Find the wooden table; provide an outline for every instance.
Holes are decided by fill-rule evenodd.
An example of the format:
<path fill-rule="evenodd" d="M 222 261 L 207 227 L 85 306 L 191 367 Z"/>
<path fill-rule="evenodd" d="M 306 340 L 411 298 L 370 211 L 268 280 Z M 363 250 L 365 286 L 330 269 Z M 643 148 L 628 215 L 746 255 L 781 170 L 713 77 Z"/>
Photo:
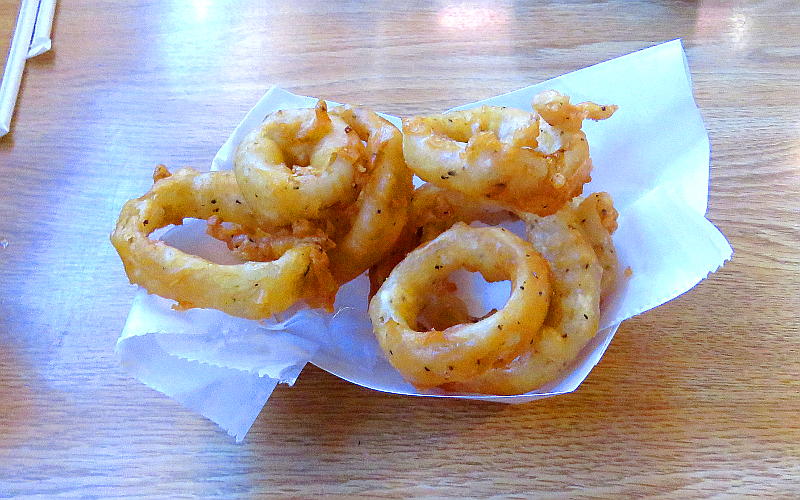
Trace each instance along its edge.
<path fill-rule="evenodd" d="M 407 3 L 213 1 L 209 0 L 114 2 L 67 0 L 59 3 L 54 26 L 54 51 L 28 62 L 11 134 L 0 140 L 0 238 L 9 244 L 0 250 L 0 496 L 199 496 L 222 497 L 364 495 L 369 497 L 528 495 L 532 493 L 618 497 L 662 494 L 670 498 L 753 494 L 800 495 L 800 110 L 800 7 L 795 1 L 742 1 L 558 2 L 548 5 L 512 1 Z M 576 393 L 521 406 L 391 396 L 362 389 L 310 366 L 294 388 L 279 387 L 241 446 L 216 426 L 126 375 L 112 352 L 134 293 L 107 238 L 123 201 L 147 191 L 154 164 L 205 166 L 243 114 L 273 82 L 297 93 L 368 105 L 398 115 L 435 111 L 507 91 L 677 37 L 684 38 L 696 94 L 713 146 L 708 217 L 725 233 L 737 253 L 731 263 L 682 297 L 623 324 L 603 360 Z M 18 7 L 14 0 L 0 0 L 0 53 L 6 54 Z"/>

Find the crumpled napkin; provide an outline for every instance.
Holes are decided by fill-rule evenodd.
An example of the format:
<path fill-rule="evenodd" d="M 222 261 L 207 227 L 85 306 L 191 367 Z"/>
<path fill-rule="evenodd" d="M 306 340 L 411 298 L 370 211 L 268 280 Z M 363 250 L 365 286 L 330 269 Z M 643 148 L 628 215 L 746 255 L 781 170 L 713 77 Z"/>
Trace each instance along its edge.
<path fill-rule="evenodd" d="M 333 314 L 298 307 L 262 323 L 236 318 L 215 310 L 172 311 L 170 301 L 139 290 L 116 348 L 124 367 L 135 377 L 217 423 L 240 442 L 279 382 L 292 385 L 308 361 L 344 379 L 371 389 L 399 394 L 522 403 L 575 390 L 601 358 L 621 322 L 683 294 L 732 257 L 732 250 L 722 234 L 704 217 L 708 195 L 709 141 L 694 99 L 682 44 L 676 40 L 464 107 L 492 104 L 529 109 L 533 95 L 550 88 L 570 95 L 575 103 L 584 100 L 620 105 L 617 113 L 606 122 L 585 124 L 594 164 L 593 179 L 583 192 L 610 191 L 620 212 L 619 229 L 614 237 L 622 269 L 629 266 L 634 274 L 622 284 L 602 312 L 601 329 L 573 364 L 572 370 L 541 389 L 520 396 L 492 396 L 419 391 L 408 383 L 387 363 L 376 341 L 366 312 L 368 283 L 364 275 L 340 289 Z M 230 169 L 236 144 L 271 112 L 283 108 L 312 107 L 317 100 L 272 87 L 247 115 L 213 159 L 212 169 Z M 204 222 L 188 221 L 162 237 L 176 247 L 221 261 L 231 258 L 223 244 L 204 235 Z M 502 284 L 487 284 L 478 279 L 458 285 L 471 289 L 475 307 L 487 309 L 503 304 L 509 289 Z M 399 118 L 388 117 L 398 125 Z"/>

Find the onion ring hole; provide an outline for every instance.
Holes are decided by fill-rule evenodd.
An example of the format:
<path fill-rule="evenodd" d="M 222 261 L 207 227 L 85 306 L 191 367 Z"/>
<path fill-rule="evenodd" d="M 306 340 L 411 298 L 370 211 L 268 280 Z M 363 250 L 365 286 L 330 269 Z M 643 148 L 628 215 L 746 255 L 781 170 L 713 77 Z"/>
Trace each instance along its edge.
<path fill-rule="evenodd" d="M 233 265 L 240 264 L 246 261 L 238 254 L 230 250 L 224 242 L 212 237 L 208 233 L 209 222 L 202 219 L 186 217 L 181 224 L 175 225 L 170 224 L 151 233 L 147 238 L 153 241 L 161 241 L 178 250 L 204 259 L 214 264 L 225 265 Z M 228 228 L 234 225 L 230 223 L 222 223 Z"/>
<path fill-rule="evenodd" d="M 505 307 L 511 292 L 511 280 L 488 282 L 480 272 L 472 272 L 460 267 L 445 278 L 434 283 L 427 297 L 422 300 L 423 304 L 416 320 L 417 331 L 442 330 L 458 324 L 474 323 L 491 315 Z"/>

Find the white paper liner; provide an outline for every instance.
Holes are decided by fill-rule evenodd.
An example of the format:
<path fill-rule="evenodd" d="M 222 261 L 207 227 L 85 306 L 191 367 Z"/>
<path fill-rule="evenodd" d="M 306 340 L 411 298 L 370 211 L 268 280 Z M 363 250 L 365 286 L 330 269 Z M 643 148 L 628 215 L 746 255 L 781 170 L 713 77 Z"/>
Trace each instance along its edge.
<path fill-rule="evenodd" d="M 335 315 L 299 308 L 262 323 L 235 318 L 214 310 L 173 311 L 168 301 L 139 290 L 116 348 L 126 369 L 143 382 L 204 415 L 241 441 L 277 383 L 292 384 L 308 361 L 344 379 L 375 390 L 399 394 L 522 403 L 575 390 L 601 358 L 621 321 L 657 306 L 685 292 L 729 260 L 733 252 L 722 234 L 705 217 L 709 168 L 709 141 L 691 91 L 691 84 L 681 43 L 676 40 L 578 71 L 527 88 L 463 107 L 488 103 L 529 109 L 533 95 L 550 87 L 570 95 L 574 102 L 585 100 L 618 104 L 621 108 L 609 121 L 585 124 L 594 162 L 593 180 L 584 192 L 609 191 L 620 211 L 619 228 L 614 237 L 622 269 L 629 265 L 633 272 L 603 309 L 600 333 L 585 347 L 569 372 L 541 389 L 520 396 L 494 396 L 421 392 L 403 380 L 381 354 L 366 313 L 368 284 L 364 275 L 343 287 L 337 297 Z M 318 99 L 295 95 L 274 87 L 256 104 L 215 156 L 211 169 L 230 169 L 235 145 L 269 113 L 280 108 L 312 107 Z M 203 224 L 190 223 L 170 231 L 164 239 L 194 253 L 224 258 L 223 245 L 203 234 Z M 498 300 L 496 287 L 477 288 L 477 298 L 485 306 Z"/>

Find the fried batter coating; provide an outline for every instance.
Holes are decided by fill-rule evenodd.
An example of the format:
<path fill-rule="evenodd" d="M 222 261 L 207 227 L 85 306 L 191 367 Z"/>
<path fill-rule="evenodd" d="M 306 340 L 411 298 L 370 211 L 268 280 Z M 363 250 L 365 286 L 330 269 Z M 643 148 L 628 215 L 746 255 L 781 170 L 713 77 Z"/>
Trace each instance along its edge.
<path fill-rule="evenodd" d="M 391 364 L 409 381 L 419 387 L 433 387 L 447 382 L 467 380 L 484 372 L 497 360 L 509 361 L 534 339 L 548 310 L 550 283 L 548 264 L 527 242 L 503 228 L 474 228 L 458 223 L 431 241 L 413 251 L 398 264 L 370 302 L 369 313 L 377 339 Z M 446 278 L 449 274 L 461 268 L 482 274 L 487 281 L 512 280 L 512 292 L 505 306 L 495 313 L 475 323 L 459 324 L 440 330 L 416 331 L 417 318 L 424 305 L 423 300 L 431 284 Z"/>
<path fill-rule="evenodd" d="M 286 234 L 286 228 L 300 220 L 308 221 L 322 230 L 331 244 L 325 247 L 331 272 L 336 282 L 342 284 L 352 280 L 378 261 L 391 249 L 405 225 L 410 197 L 413 187 L 411 170 L 407 168 L 402 152 L 402 135 L 396 127 L 370 110 L 346 105 L 328 109 L 322 100 L 314 110 L 279 111 L 269 117 L 261 127 L 247 136 L 238 149 L 235 169 L 238 182 L 257 213 L 263 234 Z M 253 247 L 246 239 L 264 241 L 264 236 L 243 231 L 239 236 L 242 250 Z M 291 157 L 310 162 L 309 167 L 293 167 L 294 172 L 289 179 L 285 158 Z M 341 184 L 348 195 L 339 197 L 329 192 Z M 274 236 L 270 236 L 270 245 L 274 245 Z M 291 206 L 304 208 L 296 210 Z"/>
<path fill-rule="evenodd" d="M 234 171 L 242 194 L 264 228 L 276 227 L 291 224 L 294 220 L 320 217 L 323 210 L 336 204 L 353 202 L 358 193 L 358 188 L 363 182 L 366 168 L 360 161 L 365 157 L 360 137 L 342 119 L 328 113 L 326 102 L 320 100 L 315 109 L 281 110 L 269 115 L 261 125 L 246 136 L 237 148 L 234 161 Z"/>
<path fill-rule="evenodd" d="M 589 243 L 593 248 L 603 269 L 601 300 L 605 300 L 616 287 L 619 273 L 619 264 L 614 245 L 612 235 L 617 228 L 618 213 L 609 194 L 604 192 L 598 192 L 588 196 L 583 200 L 574 199 L 571 204 L 575 211 L 574 220 L 574 225 L 580 229 Z"/>
<path fill-rule="evenodd" d="M 548 314 L 540 331 L 527 350 L 510 362 L 499 360 L 486 373 L 465 382 L 446 384 L 445 389 L 456 391 L 503 395 L 522 394 L 531 391 L 556 378 L 576 358 L 580 351 L 595 335 L 599 325 L 601 297 L 613 283 L 614 278 L 605 276 L 611 272 L 616 276 L 616 259 L 610 237 L 611 232 L 616 228 L 616 212 L 607 193 L 597 193 L 582 200 L 576 200 L 552 216 L 540 217 L 533 215 L 523 216 L 527 225 L 527 236 L 532 245 L 547 259 L 551 269 L 553 293 Z M 593 241 L 603 241 L 607 251 L 597 252 Z"/>
<path fill-rule="evenodd" d="M 547 259 L 552 271 L 552 297 L 546 319 L 530 344 L 512 361 L 501 358 L 481 361 L 484 367 L 488 366 L 484 373 L 456 382 L 452 376 L 440 386 L 451 391 L 491 394 L 519 394 L 531 391 L 558 376 L 595 334 L 599 323 L 601 300 L 613 290 L 616 283 L 618 263 L 611 236 L 617 226 L 617 212 L 608 193 L 595 193 L 584 198 L 576 198 L 554 215 L 544 217 L 522 213 L 511 213 L 494 204 L 472 200 L 464 195 L 428 184 L 414 191 L 410 217 L 400 246 L 391 256 L 370 270 L 371 285 L 377 290 L 385 278 L 414 248 L 436 237 L 457 222 L 481 221 L 495 224 L 518 217 L 526 221 L 528 238 L 536 249 Z M 470 324 L 480 320 L 470 316 L 464 303 L 455 294 L 454 285 L 444 277 L 438 277 L 419 292 L 422 305 L 417 316 L 417 328 L 441 330 L 456 324 Z"/>
<path fill-rule="evenodd" d="M 233 172 L 216 172 L 202 173 L 186 167 L 171 174 L 161 165 L 153 176 L 157 179 L 150 191 L 141 197 L 129 201 L 124 205 L 111 239 L 121 258 L 130 281 L 143 287 L 152 293 L 177 301 L 179 308 L 214 308 L 236 316 L 252 319 L 262 319 L 287 309 L 299 300 L 305 300 L 311 307 L 324 307 L 331 311 L 336 289 L 327 267 L 327 258 L 320 245 L 311 242 L 299 244 L 287 249 L 270 262 L 248 262 L 236 265 L 219 265 L 194 255 L 187 254 L 160 241 L 151 240 L 148 236 L 157 229 L 171 225 L 180 225 L 187 216 L 205 220 L 213 217 L 248 228 L 257 227 L 256 219 L 243 201 Z"/>
<path fill-rule="evenodd" d="M 509 108 L 485 106 L 473 109 L 404 119 L 404 153 L 408 164 L 420 178 L 444 188 L 455 190 L 474 198 L 493 200 L 511 209 L 543 216 L 553 214 L 571 199 L 582 192 L 583 185 L 590 180 L 591 163 L 587 141 L 581 127 L 583 119 L 604 119 L 610 117 L 617 106 L 600 106 L 593 103 L 570 104 L 569 98 L 554 91 L 547 91 L 536 96 L 533 102 L 534 111 L 530 112 Z"/>
<path fill-rule="evenodd" d="M 348 228 L 346 232 L 339 231 L 340 236 L 334 237 L 335 247 L 329 253 L 332 273 L 338 282 L 345 283 L 355 278 L 381 259 L 392 247 L 399 237 L 408 217 L 408 209 L 413 188 L 412 173 L 405 163 L 402 150 L 402 135 L 396 127 L 375 113 L 366 109 L 346 105 L 332 109 L 331 114 L 342 119 L 365 144 L 364 161 L 369 176 L 354 203 L 345 213 L 353 214 L 345 218 L 341 212 L 334 211 L 327 219 L 330 224 Z"/>

